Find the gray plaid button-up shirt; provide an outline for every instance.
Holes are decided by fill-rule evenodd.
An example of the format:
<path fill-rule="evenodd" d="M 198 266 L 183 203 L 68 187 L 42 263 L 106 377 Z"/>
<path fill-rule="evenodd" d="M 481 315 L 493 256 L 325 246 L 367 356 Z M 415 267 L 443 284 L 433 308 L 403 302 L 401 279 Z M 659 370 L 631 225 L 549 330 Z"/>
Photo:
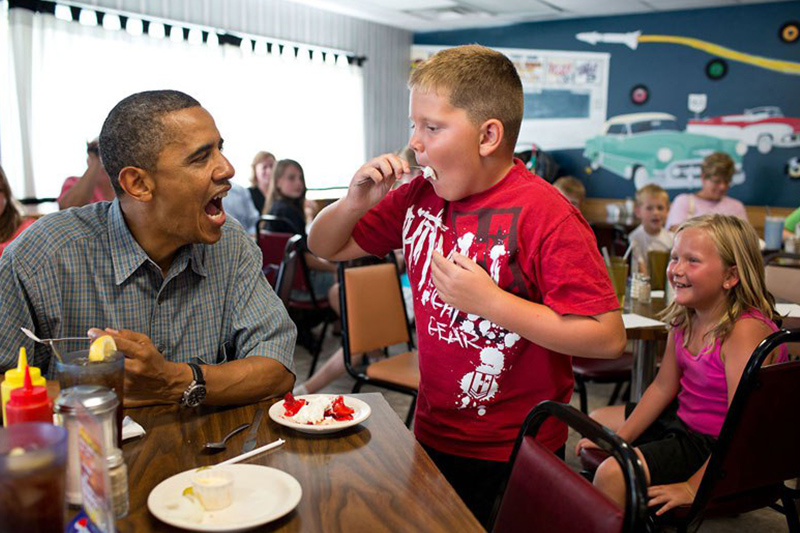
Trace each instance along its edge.
<path fill-rule="evenodd" d="M 293 356 L 297 331 L 280 301 L 271 289 L 261 271 L 261 252 L 237 222 L 229 221 L 224 225 L 222 238 L 214 245 L 186 245 L 178 251 L 166 277 L 133 238 L 124 220 L 118 200 L 71 209 L 47 216 L 37 221 L 6 249 L 0 259 L 0 372 L 15 367 L 20 346 L 26 347 L 30 364 L 40 367 L 51 378 L 55 378 L 50 348 L 32 343 L 20 330 L 21 325 L 31 329 L 41 338 L 85 336 L 90 327 L 133 330 L 148 335 L 168 361 L 216 364 L 243 357 L 260 356 L 273 358 L 294 373 Z M 88 348 L 89 342 L 62 342 L 58 348 L 64 351 Z"/>

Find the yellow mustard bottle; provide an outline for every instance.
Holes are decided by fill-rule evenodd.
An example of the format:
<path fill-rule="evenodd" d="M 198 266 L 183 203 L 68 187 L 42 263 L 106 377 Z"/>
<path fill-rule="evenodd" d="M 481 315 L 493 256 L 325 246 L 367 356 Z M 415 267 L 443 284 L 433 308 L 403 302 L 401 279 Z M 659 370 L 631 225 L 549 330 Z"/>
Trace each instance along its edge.
<path fill-rule="evenodd" d="M 20 347 L 18 362 L 17 368 L 8 370 L 5 374 L 5 378 L 0 387 L 0 395 L 2 402 L 3 425 L 6 426 L 6 405 L 10 397 L 11 390 L 22 387 L 24 383 L 25 371 L 25 367 L 29 368 L 31 381 L 34 386 L 46 386 L 46 380 L 41 374 L 41 369 L 34 367 L 28 367 L 27 360 L 26 351 L 24 347 Z"/>

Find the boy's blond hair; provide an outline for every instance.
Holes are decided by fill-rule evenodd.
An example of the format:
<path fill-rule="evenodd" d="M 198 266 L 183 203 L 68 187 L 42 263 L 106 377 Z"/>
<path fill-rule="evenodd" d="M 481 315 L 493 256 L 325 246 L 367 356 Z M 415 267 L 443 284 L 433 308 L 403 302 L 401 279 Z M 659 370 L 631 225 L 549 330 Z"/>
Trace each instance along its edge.
<path fill-rule="evenodd" d="M 443 91 L 448 93 L 451 105 L 465 110 L 470 120 L 475 126 L 479 126 L 489 119 L 497 119 L 503 124 L 504 132 L 503 144 L 512 151 L 516 143 L 522 120 L 524 105 L 523 91 L 521 81 L 514 64 L 503 54 L 484 46 L 474 44 L 460 46 L 439 51 L 412 71 L 408 85 L 410 89 L 439 93 Z"/>
<path fill-rule="evenodd" d="M 736 266 L 740 282 L 727 291 L 727 298 L 724 314 L 716 326 L 707 333 L 712 340 L 719 339 L 724 340 L 732 331 L 736 321 L 741 314 L 751 309 L 757 310 L 767 318 L 773 320 L 779 318 L 775 310 L 773 297 L 766 289 L 764 266 L 757 234 L 749 223 L 733 216 L 710 214 L 689 219 L 676 230 L 676 238 L 686 228 L 699 228 L 705 230 L 714 243 L 725 268 Z M 684 327 L 684 346 L 690 341 L 694 310 L 680 305 L 673 301 L 659 316 L 672 327 Z"/>
<path fill-rule="evenodd" d="M 570 176 L 563 176 L 555 181 L 552 185 L 564 194 L 578 198 L 580 203 L 582 204 L 586 197 L 586 189 L 582 182 L 574 177 Z"/>
<path fill-rule="evenodd" d="M 669 206 L 669 195 L 663 188 L 656 184 L 650 183 L 637 190 L 635 197 L 637 206 L 641 206 L 646 198 L 663 198 L 665 201 L 667 206 Z"/>
<path fill-rule="evenodd" d="M 732 180 L 735 170 L 735 163 L 729 155 L 723 152 L 715 152 L 705 157 L 701 165 L 702 177 L 706 179 L 717 177 L 729 184 Z"/>

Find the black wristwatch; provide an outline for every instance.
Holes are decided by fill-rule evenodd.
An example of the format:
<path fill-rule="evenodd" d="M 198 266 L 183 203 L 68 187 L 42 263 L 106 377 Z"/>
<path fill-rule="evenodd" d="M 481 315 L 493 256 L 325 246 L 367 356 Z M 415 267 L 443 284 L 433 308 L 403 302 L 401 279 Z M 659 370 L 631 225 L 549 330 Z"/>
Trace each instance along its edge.
<path fill-rule="evenodd" d="M 200 405 L 204 400 L 207 394 L 205 380 L 200 366 L 194 363 L 187 363 L 193 372 L 193 380 L 184 392 L 179 402 L 181 406 L 188 407 L 195 407 Z"/>

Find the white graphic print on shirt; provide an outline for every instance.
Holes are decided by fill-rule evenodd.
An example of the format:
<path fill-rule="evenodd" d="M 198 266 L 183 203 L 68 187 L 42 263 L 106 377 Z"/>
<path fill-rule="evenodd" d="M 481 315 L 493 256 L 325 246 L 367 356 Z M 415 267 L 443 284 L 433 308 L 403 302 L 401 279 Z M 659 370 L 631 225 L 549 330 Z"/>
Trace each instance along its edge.
<path fill-rule="evenodd" d="M 458 409 L 474 408 L 481 417 L 500 391 L 498 382 L 503 372 L 508 370 L 507 359 L 520 336 L 474 314 L 465 314 L 442 301 L 429 273 L 432 254 L 435 250 L 451 260 L 454 250 L 481 265 L 495 282 L 507 289 L 515 286 L 518 292 L 526 293 L 520 269 L 511 260 L 516 251 L 516 231 L 519 209 L 483 209 L 454 215 L 454 228 L 448 227 L 443 220 L 443 209 L 434 214 L 425 209 L 412 206 L 407 210 L 403 226 L 403 242 L 409 273 L 416 282 L 415 298 L 426 310 L 428 321 L 426 328 L 429 336 L 449 345 L 453 344 L 470 353 L 473 368 L 458 379 L 459 394 L 453 400 Z"/>

